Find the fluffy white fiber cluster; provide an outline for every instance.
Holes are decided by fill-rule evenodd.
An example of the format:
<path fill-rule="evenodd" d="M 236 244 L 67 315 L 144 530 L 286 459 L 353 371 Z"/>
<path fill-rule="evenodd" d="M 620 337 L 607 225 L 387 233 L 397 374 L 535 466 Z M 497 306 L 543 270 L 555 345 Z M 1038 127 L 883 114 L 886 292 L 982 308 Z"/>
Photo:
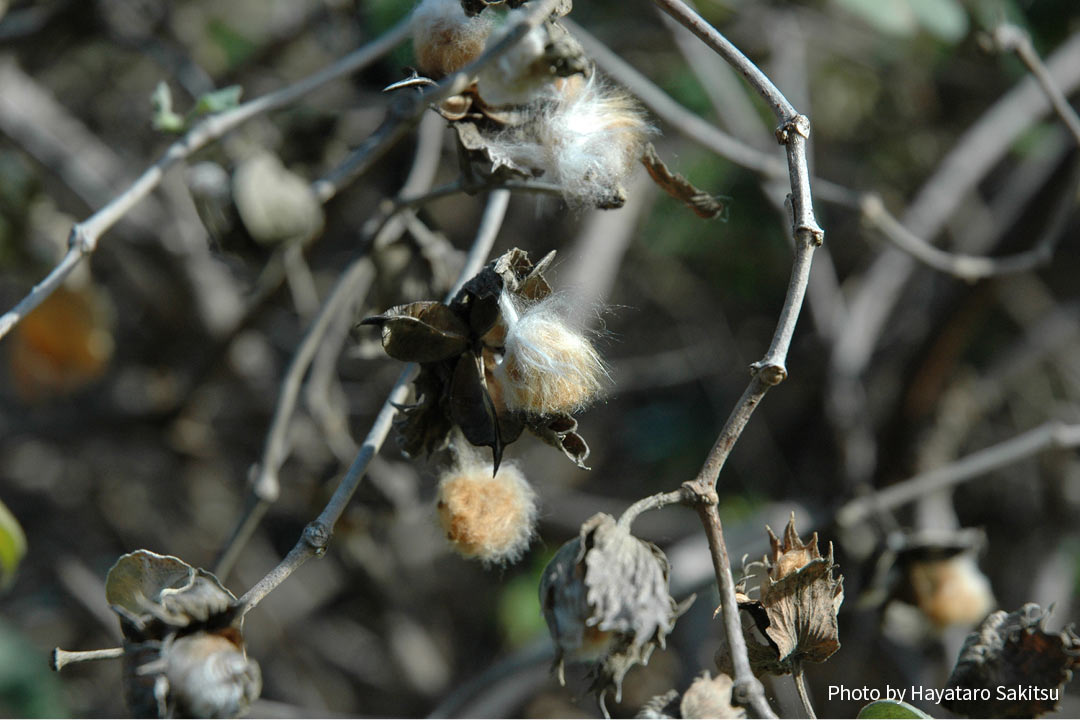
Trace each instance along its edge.
<path fill-rule="evenodd" d="M 534 116 L 530 122 L 505 132 L 492 141 L 493 147 L 519 165 L 532 168 L 544 177 L 560 185 L 569 204 L 577 206 L 591 205 L 603 207 L 619 205 L 622 182 L 630 175 L 642 153 L 645 139 L 652 129 L 636 102 L 624 92 L 606 85 L 595 76 L 587 80 L 576 75 L 549 84 L 531 108 Z"/>
<path fill-rule="evenodd" d="M 494 25 L 489 12 L 471 18 L 466 15 L 459 0 L 423 0 L 415 9 L 411 19 L 414 49 L 418 66 L 422 72 L 438 77 L 460 70 L 482 52 Z"/>
<path fill-rule="evenodd" d="M 504 356 L 495 369 L 495 376 L 501 387 L 503 401 L 509 409 L 539 415 L 574 412 L 589 404 L 599 394 L 606 373 L 602 360 L 587 337 L 570 327 L 557 306 L 558 298 L 550 298 L 520 311 L 505 291 L 499 301 L 507 327 Z"/>

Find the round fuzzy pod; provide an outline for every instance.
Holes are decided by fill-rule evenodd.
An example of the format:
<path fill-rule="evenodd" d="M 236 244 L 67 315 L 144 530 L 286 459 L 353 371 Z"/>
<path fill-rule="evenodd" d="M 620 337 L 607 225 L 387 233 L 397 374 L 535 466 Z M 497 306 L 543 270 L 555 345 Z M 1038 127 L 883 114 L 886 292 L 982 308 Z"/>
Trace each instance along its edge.
<path fill-rule="evenodd" d="M 439 483 L 437 507 L 440 521 L 455 551 L 467 558 L 476 558 L 487 564 L 509 564 L 517 561 L 529 546 L 534 530 L 537 513 L 537 499 L 535 493 L 519 469 L 509 464 L 502 465 L 496 475 L 492 475 L 493 465 L 468 463 L 464 466 L 454 468 L 442 476 Z"/>
<path fill-rule="evenodd" d="M 574 412 L 588 405 L 599 393 L 606 373 L 602 360 L 587 337 L 570 326 L 551 300 L 540 302 L 517 314 L 504 293 L 502 304 L 508 327 L 503 360 L 495 367 L 495 375 L 501 388 L 502 399 L 508 409 L 538 415 Z"/>
<path fill-rule="evenodd" d="M 428 75 L 439 77 L 458 71 L 478 56 L 483 50 L 494 25 L 489 12 L 470 18 L 464 12 L 459 0 L 423 0 L 414 11 L 412 21 L 414 51 L 419 69 Z"/>

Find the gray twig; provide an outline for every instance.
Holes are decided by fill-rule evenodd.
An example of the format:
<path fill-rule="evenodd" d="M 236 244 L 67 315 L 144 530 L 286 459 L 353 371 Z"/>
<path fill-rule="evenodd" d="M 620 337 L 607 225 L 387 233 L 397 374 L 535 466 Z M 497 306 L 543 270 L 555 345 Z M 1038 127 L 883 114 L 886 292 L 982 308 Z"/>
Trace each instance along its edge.
<path fill-rule="evenodd" d="M 877 511 L 891 509 L 913 501 L 936 491 L 952 487 L 1050 448 L 1071 448 L 1080 446 L 1080 425 L 1052 421 L 998 444 L 973 453 L 949 465 L 925 472 L 876 492 L 849 502 L 837 514 L 837 522 L 842 526 L 852 526 Z"/>
<path fill-rule="evenodd" d="M 402 21 L 381 37 L 324 69 L 279 90 L 243 104 L 231 110 L 207 117 L 170 146 L 156 163 L 151 166 L 122 193 L 88 218 L 73 227 L 68 240 L 68 250 L 57 266 L 13 308 L 0 317 L 0 339 L 4 336 L 27 314 L 58 288 L 84 257 L 93 252 L 103 234 L 158 187 L 168 169 L 245 122 L 259 115 L 290 104 L 332 80 L 365 67 L 392 49 L 406 37 L 409 27 L 407 21 Z"/>

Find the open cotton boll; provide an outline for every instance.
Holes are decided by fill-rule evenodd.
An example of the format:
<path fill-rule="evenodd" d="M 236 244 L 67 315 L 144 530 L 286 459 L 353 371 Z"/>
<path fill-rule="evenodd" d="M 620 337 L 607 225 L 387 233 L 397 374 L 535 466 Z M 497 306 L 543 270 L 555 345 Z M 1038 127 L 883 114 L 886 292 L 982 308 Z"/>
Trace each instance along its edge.
<path fill-rule="evenodd" d="M 601 359 L 591 343 L 583 334 L 570 327 L 566 319 L 558 312 L 552 299 L 538 303 L 519 313 L 505 291 L 499 300 L 508 328 L 503 359 L 495 368 L 495 376 L 501 388 L 501 397 L 508 409 L 538 415 L 573 412 L 589 404 L 599 393 L 606 373 Z"/>
<path fill-rule="evenodd" d="M 624 201 L 621 184 L 630 174 L 641 155 L 645 139 L 652 129 L 636 102 L 624 92 L 606 86 L 595 78 L 588 80 L 575 76 L 560 83 L 558 100 L 543 113 L 538 126 L 538 139 L 548 155 L 547 165 L 561 186 L 568 201 L 595 205 L 599 207 L 619 207 Z"/>
<path fill-rule="evenodd" d="M 491 463 L 478 462 L 470 456 L 464 462 L 445 473 L 439 481 L 437 506 L 440 521 L 455 551 L 467 558 L 476 558 L 487 564 L 504 564 L 516 562 L 526 551 L 533 535 L 537 513 L 536 495 L 520 470 L 512 464 L 503 464 L 493 478 Z"/>
<path fill-rule="evenodd" d="M 411 21 L 415 56 L 419 69 L 430 76 L 440 77 L 457 71 L 464 67 L 482 52 L 493 27 L 493 23 L 489 12 L 470 18 L 464 12 L 459 0 L 423 0 L 414 11 Z"/>

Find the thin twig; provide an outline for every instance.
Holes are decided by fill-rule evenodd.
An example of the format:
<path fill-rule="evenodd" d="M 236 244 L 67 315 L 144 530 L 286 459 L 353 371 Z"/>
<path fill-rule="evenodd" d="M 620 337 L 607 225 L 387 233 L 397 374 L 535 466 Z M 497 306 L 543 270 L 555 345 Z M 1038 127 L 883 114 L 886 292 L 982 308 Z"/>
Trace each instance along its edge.
<path fill-rule="evenodd" d="M 723 36 L 680 0 L 655 0 L 660 7 L 689 29 L 742 74 L 770 105 L 779 123 L 775 137 L 785 146 L 791 191 L 792 231 L 795 241 L 795 255 L 790 281 L 773 339 L 764 358 L 753 365 L 751 381 L 722 429 L 697 478 L 685 484 L 682 490 L 692 494 L 707 535 L 721 596 L 723 623 L 735 670 L 735 702 L 748 706 L 761 717 L 774 717 L 761 685 L 751 670 L 735 597 L 734 582 L 717 507 L 716 487 L 722 467 L 751 415 L 769 388 L 783 381 L 787 377 L 786 358 L 805 294 L 814 250 L 822 243 L 824 234 L 814 217 L 806 149 L 810 128 L 809 120 L 795 110 L 783 95 L 761 71 Z"/>
<path fill-rule="evenodd" d="M 237 601 L 236 612 L 242 616 L 251 610 L 307 560 L 325 552 L 334 528 L 359 485 L 370 462 L 388 436 L 397 407 L 406 401 L 409 384 L 417 368 L 414 362 L 406 366 L 379 413 L 364 443 L 327 504 L 317 518 L 306 526 L 297 543 L 281 562 Z M 491 193 L 477 235 L 455 288 L 447 297 L 447 302 L 461 285 L 480 270 L 490 253 L 505 215 L 510 195 L 509 190 L 497 190 Z"/>
<path fill-rule="evenodd" d="M 1030 71 L 1045 93 L 1057 113 L 1075 139 L 1080 145 L 1080 118 L 1070 104 L 1059 86 L 1033 47 L 1030 37 L 1025 31 L 1016 25 L 1006 23 L 997 27 L 993 34 L 994 43 L 1001 50 L 1014 52 Z"/>
<path fill-rule="evenodd" d="M 858 498 L 846 504 L 837 514 L 837 523 L 848 528 L 880 509 L 888 510 L 911 502 L 936 491 L 952 487 L 1051 448 L 1072 448 L 1080 446 L 1080 424 L 1068 424 L 1052 421 L 1003 442 L 973 453 L 951 464 L 915 476 L 867 496 Z"/>
<path fill-rule="evenodd" d="M 796 689 L 804 710 L 805 716 L 811 720 L 816 720 L 817 717 L 807 691 L 802 663 L 797 659 L 792 662 L 792 675 Z"/>
<path fill-rule="evenodd" d="M 333 80 L 367 66 L 391 50 L 408 35 L 409 21 L 402 21 L 382 36 L 331 65 L 293 84 L 243 104 L 233 109 L 204 119 L 168 148 L 163 155 L 122 193 L 88 218 L 73 227 L 68 240 L 69 248 L 59 264 L 13 308 L 0 317 L 0 339 L 4 336 L 27 314 L 58 288 L 84 257 L 93 252 L 103 234 L 159 186 L 166 171 L 192 154 L 247 121 L 261 114 L 289 105 L 303 96 Z"/>
<path fill-rule="evenodd" d="M 86 651 L 67 651 L 58 647 L 53 650 L 50 662 L 51 668 L 55 671 L 59 671 L 69 664 L 119 658 L 123 656 L 124 650 L 120 647 Z"/>
<path fill-rule="evenodd" d="M 681 503 L 687 500 L 685 490 L 681 489 L 676 491 L 660 493 L 638 500 L 625 510 L 618 520 L 618 525 L 628 531 L 636 518 L 644 512 L 665 507 L 672 504 Z"/>

